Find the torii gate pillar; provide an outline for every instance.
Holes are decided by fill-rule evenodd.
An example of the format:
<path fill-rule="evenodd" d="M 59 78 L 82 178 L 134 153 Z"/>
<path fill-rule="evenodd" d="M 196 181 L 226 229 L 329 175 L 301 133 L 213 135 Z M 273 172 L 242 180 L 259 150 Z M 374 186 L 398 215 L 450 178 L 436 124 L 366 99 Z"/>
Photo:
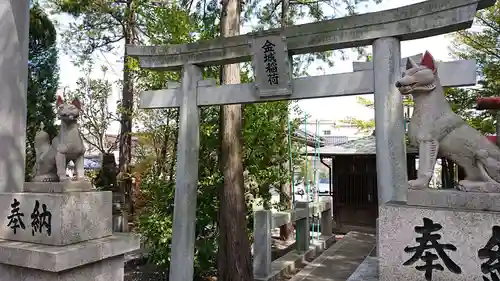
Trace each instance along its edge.
<path fill-rule="evenodd" d="M 392 37 L 376 39 L 373 43 L 374 99 L 375 110 L 376 138 L 376 153 L 377 171 L 378 201 L 380 204 L 390 201 L 406 202 L 407 182 L 405 137 L 402 96 L 394 85 L 397 80 L 401 77 L 400 65 L 401 61 L 400 48 L 400 41 L 396 38 Z"/>
<path fill-rule="evenodd" d="M 0 96 L 0 134 L 0 192 L 21 192 L 23 187 L 25 164 L 25 151 L 27 96 L 28 59 L 29 25 L 29 0 L 0 0 L 0 87 L 2 88 Z"/>

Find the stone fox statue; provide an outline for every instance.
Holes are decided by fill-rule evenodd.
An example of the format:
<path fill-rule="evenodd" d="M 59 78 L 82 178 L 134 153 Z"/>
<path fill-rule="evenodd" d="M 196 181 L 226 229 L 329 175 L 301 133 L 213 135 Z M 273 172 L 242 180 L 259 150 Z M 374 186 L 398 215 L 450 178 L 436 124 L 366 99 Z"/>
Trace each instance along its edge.
<path fill-rule="evenodd" d="M 459 182 L 458 190 L 474 192 L 500 192 L 500 149 L 479 132 L 468 125 L 463 119 L 453 112 L 445 97 L 439 78 L 435 62 L 430 53 L 426 52 L 418 65 L 412 59 L 408 59 L 403 77 L 397 81 L 395 85 L 402 95 L 412 94 L 414 102 L 414 110 L 409 125 L 408 136 L 411 143 L 419 148 L 419 167 L 417 179 L 409 181 L 409 188 L 420 189 L 427 187 L 432 176 L 438 153 L 442 156 L 451 159 L 465 170 L 466 178 Z"/>
<path fill-rule="evenodd" d="M 35 137 L 35 141 L 36 161 L 34 169 L 34 176 L 32 181 L 36 182 L 45 181 L 64 181 L 68 180 L 66 173 L 66 167 L 70 160 L 74 162 L 77 180 L 82 180 L 84 177 L 84 156 L 85 148 L 80 133 L 77 122 L 81 109 L 81 105 L 78 99 L 74 99 L 71 103 L 64 103 L 60 95 L 57 100 L 57 115 L 61 122 L 59 133 L 50 143 L 49 135 L 42 128 Z"/>

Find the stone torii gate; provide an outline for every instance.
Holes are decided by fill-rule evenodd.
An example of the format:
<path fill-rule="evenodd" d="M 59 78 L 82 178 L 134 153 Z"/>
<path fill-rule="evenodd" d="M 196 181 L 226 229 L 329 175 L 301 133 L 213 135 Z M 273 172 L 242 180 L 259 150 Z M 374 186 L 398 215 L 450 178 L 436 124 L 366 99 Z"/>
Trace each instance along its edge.
<path fill-rule="evenodd" d="M 465 29 L 471 27 L 476 11 L 494 5 L 494 0 L 430 0 L 416 4 L 394 9 L 313 23 L 226 38 L 220 38 L 188 44 L 167 46 L 127 46 L 128 55 L 137 57 L 142 68 L 157 70 L 182 70 L 182 83 L 166 90 L 148 91 L 141 94 L 140 108 L 180 107 L 180 111 L 172 252 L 170 281 L 191 281 L 193 276 L 196 198 L 198 167 L 192 163 L 198 163 L 199 147 L 199 106 L 262 102 L 289 99 L 301 99 L 366 94 L 375 94 L 375 115 L 377 135 L 377 166 L 378 176 L 379 204 L 390 201 L 406 201 L 407 180 L 402 99 L 394 84 L 401 74 L 400 41 L 417 39 Z M 364 70 L 356 72 L 294 79 L 290 78 L 288 56 L 344 48 L 371 45 L 373 49 L 373 63 Z M 243 62 L 252 60 L 256 77 L 255 83 L 215 86 L 215 81 L 202 81 L 201 67 Z M 441 63 L 440 75 L 444 86 L 463 86 L 475 84 L 475 64 L 472 60 Z M 269 49 L 268 41 L 275 48 Z"/>

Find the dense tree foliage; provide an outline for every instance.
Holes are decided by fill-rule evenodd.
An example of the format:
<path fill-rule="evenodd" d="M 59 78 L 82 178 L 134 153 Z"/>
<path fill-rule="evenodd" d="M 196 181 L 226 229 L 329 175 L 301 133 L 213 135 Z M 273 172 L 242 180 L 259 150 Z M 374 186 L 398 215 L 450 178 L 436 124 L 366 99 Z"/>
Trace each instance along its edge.
<path fill-rule="evenodd" d="M 461 31 L 456 33 L 454 43 L 452 47 L 453 54 L 462 59 L 475 59 L 479 70 L 479 79 L 478 83 L 480 87 L 476 89 L 467 89 L 455 90 L 449 97 L 453 103 L 454 109 L 467 119 L 472 126 L 486 133 L 495 133 L 495 127 L 494 126 L 496 113 L 489 111 L 475 111 L 476 99 L 479 96 L 487 97 L 500 95 L 500 3 L 496 1 L 496 4 L 490 8 L 479 11 L 475 18 L 475 28 L 468 30 Z"/>
<path fill-rule="evenodd" d="M 52 22 L 44 11 L 36 1 L 31 7 L 30 12 L 29 45 L 28 77 L 27 112 L 26 158 L 26 167 L 25 174 L 28 181 L 35 161 L 35 152 L 34 141 L 37 131 L 41 129 L 40 125 L 43 124 L 43 129 L 47 131 L 51 137 L 55 136 L 57 131 L 54 124 L 55 118 L 55 113 L 54 106 L 59 79 L 58 58 L 58 52 L 56 46 L 56 30 Z"/>

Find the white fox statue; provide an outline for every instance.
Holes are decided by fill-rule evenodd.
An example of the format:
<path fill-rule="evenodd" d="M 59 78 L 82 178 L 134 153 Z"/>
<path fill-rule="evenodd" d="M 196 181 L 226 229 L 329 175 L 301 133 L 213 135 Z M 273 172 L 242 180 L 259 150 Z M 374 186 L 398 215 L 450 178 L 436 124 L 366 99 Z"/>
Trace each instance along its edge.
<path fill-rule="evenodd" d="M 465 170 L 466 178 L 459 182 L 458 189 L 468 192 L 500 193 L 500 149 L 479 132 L 468 125 L 461 117 L 454 113 L 444 95 L 443 87 L 440 82 L 435 61 L 429 52 L 425 52 L 419 64 L 410 59 L 408 59 L 402 78 L 397 81 L 396 86 L 402 95 L 412 95 L 414 102 L 414 110 L 409 124 L 408 135 L 410 143 L 419 148 L 419 166 L 417 179 L 409 181 L 409 188 L 416 189 L 427 188 L 433 173 L 438 154 L 452 160 Z"/>
<path fill-rule="evenodd" d="M 78 99 L 74 99 L 71 103 L 64 103 L 60 95 L 57 100 L 57 115 L 61 122 L 59 133 L 51 142 L 48 134 L 43 130 L 43 126 L 35 137 L 36 161 L 32 181 L 38 182 L 66 181 L 70 179 L 66 175 L 66 167 L 70 160 L 74 162 L 77 180 L 84 180 L 84 155 L 85 149 L 81 135 L 78 126 L 77 122 L 81 109 L 81 105 Z"/>

